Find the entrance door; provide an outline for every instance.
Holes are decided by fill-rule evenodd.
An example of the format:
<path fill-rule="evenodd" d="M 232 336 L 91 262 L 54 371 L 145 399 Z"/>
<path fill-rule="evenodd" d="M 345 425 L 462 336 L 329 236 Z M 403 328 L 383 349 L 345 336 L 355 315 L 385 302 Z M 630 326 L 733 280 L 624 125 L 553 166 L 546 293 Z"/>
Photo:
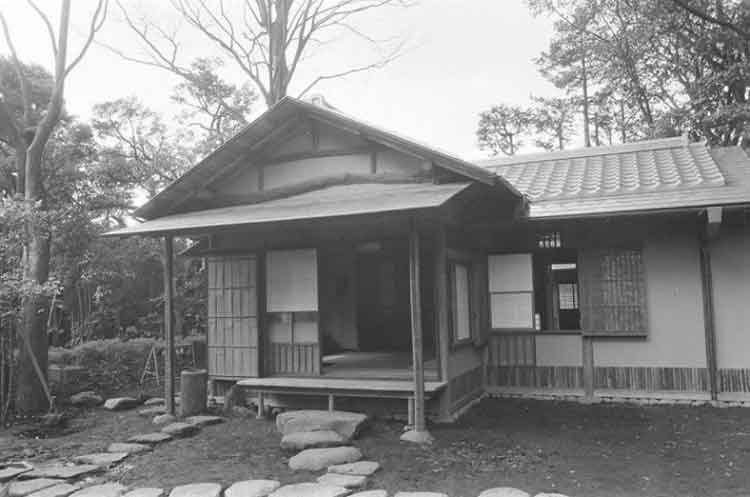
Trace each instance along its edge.
<path fill-rule="evenodd" d="M 309 376 L 319 375 L 321 362 L 318 303 L 317 253 L 315 249 L 269 251 L 266 255 L 266 334 L 265 371 L 269 375 Z"/>
<path fill-rule="evenodd" d="M 243 256 L 232 256 L 212 257 L 208 259 L 208 335 L 207 339 L 209 376 L 216 378 L 229 378 L 234 379 L 259 376 L 256 278 L 257 271 L 255 254 Z"/>

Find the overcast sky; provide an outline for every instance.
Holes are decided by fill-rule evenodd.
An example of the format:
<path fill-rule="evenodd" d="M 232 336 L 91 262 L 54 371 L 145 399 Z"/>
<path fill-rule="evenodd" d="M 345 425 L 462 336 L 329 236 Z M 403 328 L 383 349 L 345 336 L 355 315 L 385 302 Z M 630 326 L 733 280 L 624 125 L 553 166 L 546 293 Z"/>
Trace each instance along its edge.
<path fill-rule="evenodd" d="M 496 103 L 527 104 L 530 95 L 552 95 L 556 90 L 539 75 L 532 59 L 547 47 L 552 23 L 546 18 L 532 18 L 524 0 L 420 0 L 413 8 L 375 11 L 359 19 L 357 27 L 378 39 L 404 39 L 405 48 L 401 56 L 384 68 L 320 84 L 311 93 L 320 93 L 340 110 L 467 158 L 483 156 L 476 146 L 475 131 L 479 112 Z M 135 94 L 154 110 L 168 114 L 175 110 L 169 99 L 171 87 L 178 82 L 166 72 L 125 61 L 105 47 L 94 46 L 69 79 L 65 94 L 68 109 L 85 120 L 90 115 L 92 104 Z M 0 0 L 0 6 L 8 19 L 16 45 L 23 59 L 51 67 L 52 56 L 47 36 L 39 19 L 20 0 Z M 293 97 L 319 72 L 334 72 L 377 57 L 366 47 L 344 34 L 316 51 L 299 73 L 290 93 Z M 127 53 L 138 54 L 139 46 L 124 26 L 114 8 L 100 38 Z M 87 13 L 93 8 L 94 0 L 73 0 L 72 54 L 80 46 Z M 209 53 L 210 44 L 184 27 L 180 32 L 184 60 Z M 129 0 L 135 8 L 145 6 L 168 25 L 179 27 L 177 18 L 171 16 L 165 0 Z M 56 25 L 58 0 L 39 0 L 53 14 Z M 235 81 L 242 81 L 241 73 L 230 70 L 225 75 Z M 8 54 L 4 40 L 0 40 L 0 52 Z M 257 102 L 256 113 L 263 110 L 262 102 Z"/>

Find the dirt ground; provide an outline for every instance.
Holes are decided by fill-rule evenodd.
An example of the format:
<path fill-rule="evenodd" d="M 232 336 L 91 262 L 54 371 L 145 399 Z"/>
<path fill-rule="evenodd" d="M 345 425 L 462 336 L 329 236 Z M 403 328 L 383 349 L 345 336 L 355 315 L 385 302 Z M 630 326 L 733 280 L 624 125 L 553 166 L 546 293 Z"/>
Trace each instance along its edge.
<path fill-rule="evenodd" d="M 371 487 L 390 490 L 440 490 L 454 497 L 476 497 L 482 490 L 495 486 L 514 486 L 531 492 L 554 491 L 573 496 L 681 496 L 688 495 L 737 496 L 750 494 L 750 409 L 728 409 L 677 407 L 637 407 L 617 405 L 585 406 L 569 403 L 493 399 L 482 402 L 457 424 L 430 428 L 438 442 L 425 449 L 398 442 L 401 424 L 375 422 L 356 444 L 368 459 L 379 461 L 384 468 L 372 478 Z M 131 457 L 110 476 L 130 485 L 169 486 L 200 481 L 212 481 L 227 484 L 247 478 L 274 478 L 286 483 L 314 480 L 315 474 L 289 472 L 273 422 L 233 417 L 225 424 L 206 427 L 197 436 L 164 444 L 148 454 Z M 134 433 L 154 430 L 149 420 L 139 417 L 135 411 L 118 413 L 96 410 L 82 411 L 70 422 L 66 433 L 47 438 L 25 438 L 17 428 L 0 433 L 0 459 L 62 457 L 104 449 L 110 441 L 122 441 Z"/>

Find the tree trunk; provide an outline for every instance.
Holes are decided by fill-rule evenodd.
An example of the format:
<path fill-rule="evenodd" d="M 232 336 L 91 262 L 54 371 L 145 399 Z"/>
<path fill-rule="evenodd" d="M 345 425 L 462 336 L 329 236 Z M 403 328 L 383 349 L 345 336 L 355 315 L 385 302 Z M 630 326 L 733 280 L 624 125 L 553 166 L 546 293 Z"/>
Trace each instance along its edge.
<path fill-rule="evenodd" d="M 590 135 L 589 112 L 588 82 L 587 73 L 586 58 L 585 53 L 581 60 L 582 72 L 583 109 L 584 142 L 585 147 L 591 147 Z"/>
<path fill-rule="evenodd" d="M 46 376 L 48 361 L 48 341 L 45 324 L 45 311 L 47 307 L 47 298 L 39 295 L 33 295 L 25 299 L 23 307 L 23 326 L 20 331 L 23 335 L 23 340 L 27 341 L 42 371 Z M 20 356 L 18 366 L 18 385 L 16 391 L 15 407 L 19 414 L 26 414 L 40 412 L 48 408 L 48 402 L 28 351 L 25 347 L 20 346 Z M 28 244 L 25 256 L 26 262 L 25 277 L 39 284 L 46 282 L 49 272 L 50 239 L 39 235 L 34 235 Z"/>

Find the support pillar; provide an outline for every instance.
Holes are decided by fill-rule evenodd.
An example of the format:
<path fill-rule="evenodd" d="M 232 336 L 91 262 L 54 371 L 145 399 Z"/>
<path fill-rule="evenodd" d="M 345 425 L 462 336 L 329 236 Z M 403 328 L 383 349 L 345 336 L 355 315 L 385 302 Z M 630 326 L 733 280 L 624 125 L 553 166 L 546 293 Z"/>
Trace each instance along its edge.
<path fill-rule="evenodd" d="M 593 337 L 583 335 L 582 338 L 582 370 L 584 394 L 584 402 L 594 402 L 595 380 L 595 373 Z"/>
<path fill-rule="evenodd" d="M 414 423 L 412 429 L 402 435 L 401 440 L 423 444 L 432 442 L 432 437 L 426 429 L 424 379 L 424 375 L 421 304 L 420 265 L 420 254 L 419 237 L 416 218 L 412 218 L 410 222 L 409 237 L 409 265 L 410 299 L 411 331 L 412 337 L 414 384 Z"/>
<path fill-rule="evenodd" d="M 163 270 L 164 280 L 164 327 L 165 349 L 165 405 L 167 413 L 175 415 L 174 390 L 175 385 L 174 380 L 175 355 L 174 324 L 173 306 L 174 302 L 173 258 L 173 239 L 171 235 L 164 236 L 164 266 Z"/>
<path fill-rule="evenodd" d="M 711 265 L 711 255 L 707 241 L 702 240 L 700 247 L 700 259 L 703 305 L 706 359 L 710 397 L 714 401 L 718 399 L 718 375 L 715 326 L 713 294 L 712 274 Z"/>

